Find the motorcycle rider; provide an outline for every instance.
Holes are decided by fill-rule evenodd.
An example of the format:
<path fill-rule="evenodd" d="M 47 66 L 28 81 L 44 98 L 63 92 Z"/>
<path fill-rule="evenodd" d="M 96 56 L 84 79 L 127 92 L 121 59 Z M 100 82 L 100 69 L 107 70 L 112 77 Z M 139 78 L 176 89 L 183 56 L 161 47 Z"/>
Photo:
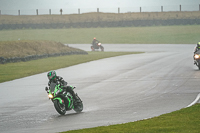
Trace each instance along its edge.
<path fill-rule="evenodd" d="M 94 37 L 92 43 L 93 47 L 95 48 L 99 42 L 96 38 L 97 37 Z"/>
<path fill-rule="evenodd" d="M 58 81 L 62 84 L 60 85 L 64 87 L 62 89 L 66 90 L 66 91 L 71 93 L 73 97 L 74 100 L 75 98 L 75 105 L 77 101 L 79 101 L 75 94 L 75 92 L 73 90 L 74 87 L 70 86 L 67 86 L 67 82 L 63 80 L 65 79 L 61 78 L 63 77 L 57 76 L 55 71 L 52 71 L 48 72 L 47 76 L 49 80 L 48 85 L 49 87 L 52 82 L 54 83 L 58 83 L 56 82 Z"/>
<path fill-rule="evenodd" d="M 197 44 L 194 50 L 194 55 L 199 49 L 200 51 L 200 42 L 197 42 Z M 196 64 L 195 59 L 193 55 L 194 63 L 195 66 Z"/>
<path fill-rule="evenodd" d="M 194 53 L 198 51 L 199 49 L 200 51 L 200 42 L 197 42 L 197 46 L 195 48 Z"/>

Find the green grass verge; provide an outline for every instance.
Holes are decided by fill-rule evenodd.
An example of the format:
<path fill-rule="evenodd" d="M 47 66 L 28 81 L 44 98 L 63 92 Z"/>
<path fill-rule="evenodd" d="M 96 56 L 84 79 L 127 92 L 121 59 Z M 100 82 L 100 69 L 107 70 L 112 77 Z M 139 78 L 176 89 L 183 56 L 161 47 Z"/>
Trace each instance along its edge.
<path fill-rule="evenodd" d="M 12 80 L 40 73 L 61 68 L 63 68 L 78 64 L 87 62 L 100 59 L 117 56 L 131 54 L 136 54 L 141 52 L 87 52 L 90 54 L 86 55 L 71 55 L 55 57 L 48 58 L 36 60 L 34 60 L 26 62 L 21 62 L 4 64 L 0 64 L 0 83 L 3 82 Z"/>
<path fill-rule="evenodd" d="M 200 110 L 200 104 L 197 104 L 189 108 L 185 108 L 171 113 L 162 115 L 158 117 L 155 117 L 150 119 L 133 122 L 122 124 L 106 126 L 85 129 L 79 130 L 75 130 L 64 132 L 62 133 L 199 133 L 200 129 Z"/>
<path fill-rule="evenodd" d="M 199 41 L 200 41 L 199 37 L 200 35 L 200 29 L 199 31 L 200 25 L 188 25 L 186 26 L 165 26 L 145 27 L 141 27 L 107 28 L 96 28 L 64 29 L 38 29 L 32 30 L 34 29 L 14 30 L 1 30 L 0 33 L 0 37 L 1 35 L 0 41 L 15 41 L 19 39 L 20 37 L 20 40 L 46 40 L 60 42 L 67 44 L 90 44 L 92 41 L 93 37 L 95 37 L 103 43 L 101 44 L 195 44 Z"/>

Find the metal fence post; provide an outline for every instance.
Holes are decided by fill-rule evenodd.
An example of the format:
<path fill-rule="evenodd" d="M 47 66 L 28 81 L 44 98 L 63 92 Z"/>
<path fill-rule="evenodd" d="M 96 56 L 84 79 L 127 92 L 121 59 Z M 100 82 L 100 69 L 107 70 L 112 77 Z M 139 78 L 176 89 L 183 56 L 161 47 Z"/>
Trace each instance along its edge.
<path fill-rule="evenodd" d="M 80 14 L 80 7 L 78 10 L 78 14 Z"/>
<path fill-rule="evenodd" d="M 182 5 L 177 5 L 178 9 L 175 11 L 179 12 L 182 12 Z M 199 5 L 195 5 L 197 6 L 195 10 L 198 11 L 200 11 L 200 3 Z M 164 12 L 164 6 L 161 6 L 160 11 L 163 12 Z M 18 14 L 16 15 L 20 16 L 21 14 L 21 10 L 18 10 L 16 12 L 18 11 Z M 36 15 L 39 15 L 39 9 L 36 9 Z M 60 15 L 62 15 L 63 11 L 64 10 L 60 9 Z M 120 7 L 118 7 L 118 14 L 120 14 L 121 10 L 120 12 Z M 49 15 L 52 15 L 51 9 L 49 9 Z M 0 15 L 2 15 L 2 11 L 5 15 L 6 13 L 1 10 L 0 11 Z M 142 11 L 142 7 L 138 7 L 141 9 L 139 9 L 140 11 L 139 10 L 140 14 Z M 78 8 L 78 14 L 82 14 L 80 12 L 80 8 Z M 97 13 L 101 12 L 100 11 L 99 7 L 98 9 L 97 7 Z M 183 7 L 183 11 L 185 10 L 188 11 L 186 10 L 188 9 Z M 138 12 L 137 10 L 136 12 Z"/>
<path fill-rule="evenodd" d="M 62 15 L 63 10 L 61 8 L 60 11 L 60 15 Z"/>

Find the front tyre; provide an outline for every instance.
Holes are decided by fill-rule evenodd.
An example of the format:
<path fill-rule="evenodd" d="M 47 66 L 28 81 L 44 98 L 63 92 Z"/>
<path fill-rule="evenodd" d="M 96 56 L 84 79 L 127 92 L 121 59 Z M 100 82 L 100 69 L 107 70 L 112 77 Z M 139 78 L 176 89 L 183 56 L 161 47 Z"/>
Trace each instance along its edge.
<path fill-rule="evenodd" d="M 198 60 L 196 60 L 195 63 L 199 70 L 200 70 L 200 61 Z"/>
<path fill-rule="evenodd" d="M 66 111 L 64 102 L 63 104 L 60 104 L 59 100 L 55 100 L 54 102 L 53 100 L 54 106 L 55 108 L 58 113 L 62 115 L 65 115 Z"/>
<path fill-rule="evenodd" d="M 81 100 L 76 93 L 76 97 L 79 99 L 75 102 L 77 102 L 77 105 L 74 105 L 74 111 L 78 113 L 80 113 L 83 109 L 83 104 Z"/>
<path fill-rule="evenodd" d="M 104 47 L 102 46 L 100 46 L 102 52 L 103 50 L 104 52 Z"/>
<path fill-rule="evenodd" d="M 200 71 L 200 65 L 197 65 L 197 66 Z"/>
<path fill-rule="evenodd" d="M 81 102 L 79 103 L 77 104 L 79 105 L 74 106 L 74 110 L 77 114 L 78 113 L 82 112 L 83 108 L 83 103 Z"/>

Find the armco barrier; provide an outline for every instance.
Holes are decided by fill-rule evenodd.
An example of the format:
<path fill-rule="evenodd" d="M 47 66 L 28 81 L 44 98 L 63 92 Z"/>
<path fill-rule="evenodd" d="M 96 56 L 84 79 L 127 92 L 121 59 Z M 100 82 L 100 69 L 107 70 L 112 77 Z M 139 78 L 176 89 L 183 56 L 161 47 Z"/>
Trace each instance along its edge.
<path fill-rule="evenodd" d="M 88 54 L 87 52 L 83 51 L 70 51 L 72 52 L 58 53 L 51 54 L 35 55 L 31 55 L 24 57 L 16 57 L 8 58 L 0 57 L 0 64 L 10 63 L 19 62 L 23 61 L 24 62 L 32 60 L 40 59 L 44 58 L 53 57 L 67 55 L 82 54 Z"/>

